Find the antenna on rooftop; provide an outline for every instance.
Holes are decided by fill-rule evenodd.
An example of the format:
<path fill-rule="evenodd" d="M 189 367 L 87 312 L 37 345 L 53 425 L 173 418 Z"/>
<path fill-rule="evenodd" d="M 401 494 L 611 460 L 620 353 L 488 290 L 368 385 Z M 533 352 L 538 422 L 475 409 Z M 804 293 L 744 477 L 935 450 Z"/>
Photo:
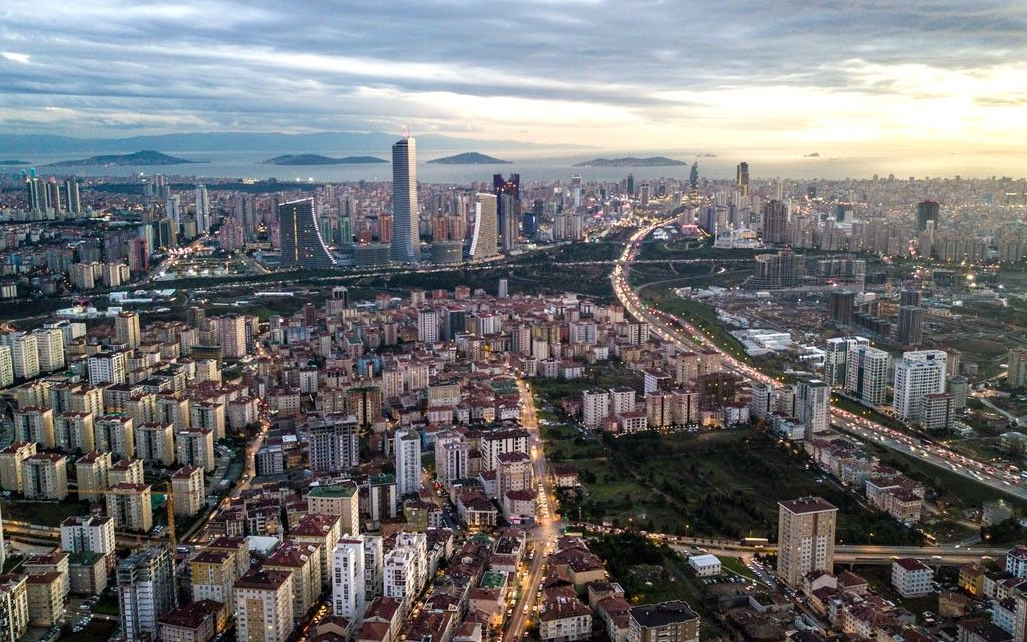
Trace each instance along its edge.
<path fill-rule="evenodd" d="M 410 130 L 408 125 L 404 124 L 402 128 L 403 138 L 405 139 L 409 139 L 410 137 Z"/>

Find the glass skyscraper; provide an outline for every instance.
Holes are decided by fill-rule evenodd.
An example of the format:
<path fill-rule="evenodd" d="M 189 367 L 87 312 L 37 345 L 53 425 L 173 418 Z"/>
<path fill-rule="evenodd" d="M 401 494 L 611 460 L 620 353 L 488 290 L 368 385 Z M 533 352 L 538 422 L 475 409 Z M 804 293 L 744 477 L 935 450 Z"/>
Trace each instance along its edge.
<path fill-rule="evenodd" d="M 418 261 L 420 257 L 418 201 L 416 170 L 416 155 L 415 138 L 409 137 L 395 143 L 392 148 L 393 190 L 393 211 L 394 217 L 390 253 L 391 259 L 396 262 L 409 263 Z"/>
<path fill-rule="evenodd" d="M 278 206 L 278 215 L 280 226 L 281 250 L 281 266 L 291 268 L 301 267 L 306 268 L 331 268 L 335 263 L 324 242 L 313 209 L 313 198 L 299 200 L 283 203 Z"/>

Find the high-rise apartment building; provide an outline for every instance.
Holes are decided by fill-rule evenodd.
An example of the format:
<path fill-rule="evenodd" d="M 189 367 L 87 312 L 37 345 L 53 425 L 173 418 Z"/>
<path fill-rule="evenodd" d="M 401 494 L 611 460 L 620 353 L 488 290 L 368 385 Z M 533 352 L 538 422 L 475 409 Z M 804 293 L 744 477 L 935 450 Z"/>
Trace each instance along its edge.
<path fill-rule="evenodd" d="M 237 633 L 237 639 L 249 642 L 284 642 L 292 632 L 294 624 L 291 572 L 276 570 L 266 570 L 258 567 L 250 570 L 235 583 L 234 592 Z"/>
<path fill-rule="evenodd" d="M 807 573 L 816 570 L 833 571 L 837 508 L 820 497 L 806 497 L 798 499 L 779 502 L 778 557 L 776 576 L 790 587 L 797 588 Z"/>
<path fill-rule="evenodd" d="M 519 237 L 521 221 L 521 207 L 519 181 L 519 174 L 511 174 L 509 179 L 504 179 L 501 174 L 495 174 L 493 178 L 494 193 L 497 197 L 498 211 L 498 227 L 501 247 L 504 252 L 508 252 L 514 248 Z"/>
<path fill-rule="evenodd" d="M 395 460 L 397 491 L 400 496 L 419 492 L 421 485 L 421 442 L 419 433 L 415 429 L 409 428 L 398 430 L 395 436 Z"/>
<path fill-rule="evenodd" d="M 889 353 L 879 349 L 871 347 L 867 344 L 849 345 L 846 365 L 845 386 L 848 393 L 859 398 L 863 404 L 874 407 L 883 405 L 886 400 L 888 371 L 891 359 Z"/>
<path fill-rule="evenodd" d="M 366 594 L 364 565 L 365 561 L 364 538 L 358 535 L 346 537 L 339 541 L 332 552 L 332 601 L 334 614 L 354 620 L 363 617 Z"/>
<path fill-rule="evenodd" d="M 850 336 L 852 337 L 841 337 L 828 339 L 825 352 L 824 380 L 832 387 L 846 386 L 847 358 L 852 346 L 869 345 L 869 339 L 862 337 Z"/>
<path fill-rule="evenodd" d="M 905 420 L 919 421 L 924 395 L 945 392 L 946 374 L 946 352 L 937 350 L 907 351 L 895 364 L 893 390 L 894 388 L 893 408 L 897 414 Z"/>
<path fill-rule="evenodd" d="M 933 222 L 934 227 L 937 228 L 940 218 L 940 207 L 938 202 L 933 200 L 925 200 L 917 204 L 916 219 L 916 231 L 921 232 L 928 230 L 928 222 Z"/>
<path fill-rule="evenodd" d="M 420 260 L 418 192 L 416 166 L 416 146 L 414 137 L 407 137 L 392 146 L 393 194 L 393 210 L 394 224 L 390 250 L 390 256 L 393 261 L 404 263 L 412 263 Z"/>
<path fill-rule="evenodd" d="M 898 314 L 896 337 L 897 342 L 904 347 L 914 347 L 919 346 L 922 342 L 923 309 L 919 306 L 915 305 L 903 305 L 899 307 Z"/>
<path fill-rule="evenodd" d="M 799 382 L 797 387 L 796 402 L 796 417 L 804 423 L 807 429 L 807 435 L 824 432 L 829 429 L 830 409 L 830 388 L 825 382 L 818 380 Z"/>
<path fill-rule="evenodd" d="M 1015 348 L 1010 350 L 1007 356 L 1007 370 L 1006 381 L 1007 385 L 1013 388 L 1021 388 L 1027 386 L 1027 348 Z"/>
<path fill-rule="evenodd" d="M 131 349 L 135 349 L 139 347 L 140 343 L 140 326 L 139 315 L 134 312 L 121 312 L 115 318 L 115 341 L 120 344 L 125 344 Z"/>
<path fill-rule="evenodd" d="M 357 418 L 353 415 L 341 413 L 328 413 L 320 416 L 311 415 L 308 420 L 305 432 L 307 436 L 311 471 L 344 472 L 359 464 L 359 438 Z"/>
<path fill-rule="evenodd" d="M 149 547 L 122 560 L 117 567 L 116 578 L 121 620 L 121 634 L 128 640 L 152 641 L 158 638 L 160 618 L 177 606 L 177 589 L 175 580 L 174 553 L 167 546 L 159 545 Z"/>

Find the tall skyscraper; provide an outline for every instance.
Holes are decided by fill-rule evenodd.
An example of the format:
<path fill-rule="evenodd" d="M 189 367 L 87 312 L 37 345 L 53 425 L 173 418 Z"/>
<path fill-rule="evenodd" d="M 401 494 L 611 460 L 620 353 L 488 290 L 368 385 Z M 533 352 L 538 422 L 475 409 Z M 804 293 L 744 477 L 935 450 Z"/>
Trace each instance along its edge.
<path fill-rule="evenodd" d="M 820 497 L 808 497 L 799 499 L 779 502 L 778 557 L 776 576 L 792 588 L 799 587 L 803 577 L 811 571 L 822 570 L 833 572 L 833 566 L 837 512 L 837 508 Z"/>
<path fill-rule="evenodd" d="M 928 230 L 928 221 L 933 221 L 935 229 L 938 227 L 940 215 L 940 207 L 938 202 L 933 200 L 925 200 L 917 204 L 916 219 L 917 231 L 922 232 Z"/>
<path fill-rule="evenodd" d="M 416 155 L 415 138 L 409 137 L 395 143 L 392 148 L 393 190 L 393 235 L 390 248 L 391 260 L 403 263 L 411 263 L 420 260 L 419 225 L 419 214 L 416 169 Z"/>
<path fill-rule="evenodd" d="M 851 345 L 869 345 L 869 340 L 862 337 L 850 336 L 852 337 L 841 337 L 828 339 L 825 350 L 824 380 L 832 387 L 844 386 L 846 382 L 847 360 L 849 350 Z"/>
<path fill-rule="evenodd" d="M 363 617 L 366 591 L 365 582 L 365 563 L 364 538 L 359 535 L 342 538 L 337 544 L 331 554 L 333 611 L 335 615 L 352 619 Z"/>
<path fill-rule="evenodd" d="M 498 227 L 502 250 L 507 252 L 514 248 L 519 236 L 521 220 L 521 209 L 519 179 L 519 174 L 511 174 L 509 180 L 504 180 L 502 174 L 495 174 L 493 178 L 493 186 L 497 201 Z"/>
<path fill-rule="evenodd" d="M 396 471 L 397 493 L 401 496 L 418 492 L 421 487 L 421 443 L 419 434 L 415 429 L 407 428 L 397 431 L 395 438 L 395 465 Z"/>
<path fill-rule="evenodd" d="M 487 258 L 497 255 L 497 197 L 493 194 L 478 193 L 476 197 L 476 204 L 474 230 L 470 250 L 470 259 L 475 260 Z"/>
<path fill-rule="evenodd" d="M 890 361 L 890 354 L 880 349 L 871 347 L 866 343 L 849 345 L 848 350 L 845 377 L 845 386 L 848 393 L 857 397 L 866 405 L 876 407 L 884 404 L 886 400 L 887 384 L 887 378 Z"/>
<path fill-rule="evenodd" d="M 763 231 L 762 236 L 764 241 L 768 243 L 783 243 L 787 242 L 788 209 L 784 202 L 773 200 L 765 203 L 763 207 Z"/>
<path fill-rule="evenodd" d="M 79 187 L 78 181 L 70 178 L 65 181 L 65 189 L 67 205 L 67 210 L 72 213 L 81 213 L 81 205 Z"/>
<path fill-rule="evenodd" d="M 829 316 L 830 320 L 839 324 L 847 326 L 851 324 L 855 305 L 856 292 L 844 290 L 832 290 L 829 295 Z"/>
<path fill-rule="evenodd" d="M 736 181 L 739 192 L 744 196 L 748 195 L 749 181 L 749 168 L 747 162 L 740 162 L 736 169 Z"/>
<path fill-rule="evenodd" d="M 803 421 L 807 429 L 806 435 L 824 432 L 829 429 L 830 401 L 830 388 L 824 381 L 816 380 L 799 382 L 797 387 L 796 404 L 796 417 Z"/>
<path fill-rule="evenodd" d="M 157 640 L 159 631 L 159 619 L 177 606 L 177 593 L 175 582 L 173 553 L 167 546 L 153 546 L 124 559 L 118 564 L 116 576 L 121 618 L 121 633 L 127 640 Z"/>
<path fill-rule="evenodd" d="M 283 203 L 278 206 L 278 218 L 280 226 L 281 244 L 281 266 L 291 268 L 306 268 L 323 269 L 332 267 L 335 263 L 322 237 L 314 214 L 312 197 L 300 200 Z"/>
<path fill-rule="evenodd" d="M 922 341 L 922 328 L 923 312 L 922 308 L 916 305 L 904 305 L 899 307 L 896 340 L 904 347 L 915 347 L 920 345 Z"/>
<path fill-rule="evenodd" d="M 197 228 L 198 233 L 201 235 L 209 231 L 211 223 L 210 214 L 210 203 L 207 188 L 202 184 L 195 187 L 195 209 Z"/>

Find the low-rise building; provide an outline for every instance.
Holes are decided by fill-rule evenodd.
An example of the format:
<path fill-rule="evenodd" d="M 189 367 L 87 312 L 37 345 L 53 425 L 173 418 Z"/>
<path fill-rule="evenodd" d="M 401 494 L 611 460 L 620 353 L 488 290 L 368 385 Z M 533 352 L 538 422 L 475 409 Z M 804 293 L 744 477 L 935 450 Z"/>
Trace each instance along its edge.
<path fill-rule="evenodd" d="M 652 605 L 637 606 L 631 609 L 628 639 L 631 642 L 699 642 L 699 618 L 691 609 L 688 604 L 682 601 L 670 601 Z"/>
<path fill-rule="evenodd" d="M 933 573 L 931 568 L 919 560 L 912 558 L 902 558 L 892 562 L 891 583 L 902 597 L 916 597 L 926 595 L 932 591 Z"/>

